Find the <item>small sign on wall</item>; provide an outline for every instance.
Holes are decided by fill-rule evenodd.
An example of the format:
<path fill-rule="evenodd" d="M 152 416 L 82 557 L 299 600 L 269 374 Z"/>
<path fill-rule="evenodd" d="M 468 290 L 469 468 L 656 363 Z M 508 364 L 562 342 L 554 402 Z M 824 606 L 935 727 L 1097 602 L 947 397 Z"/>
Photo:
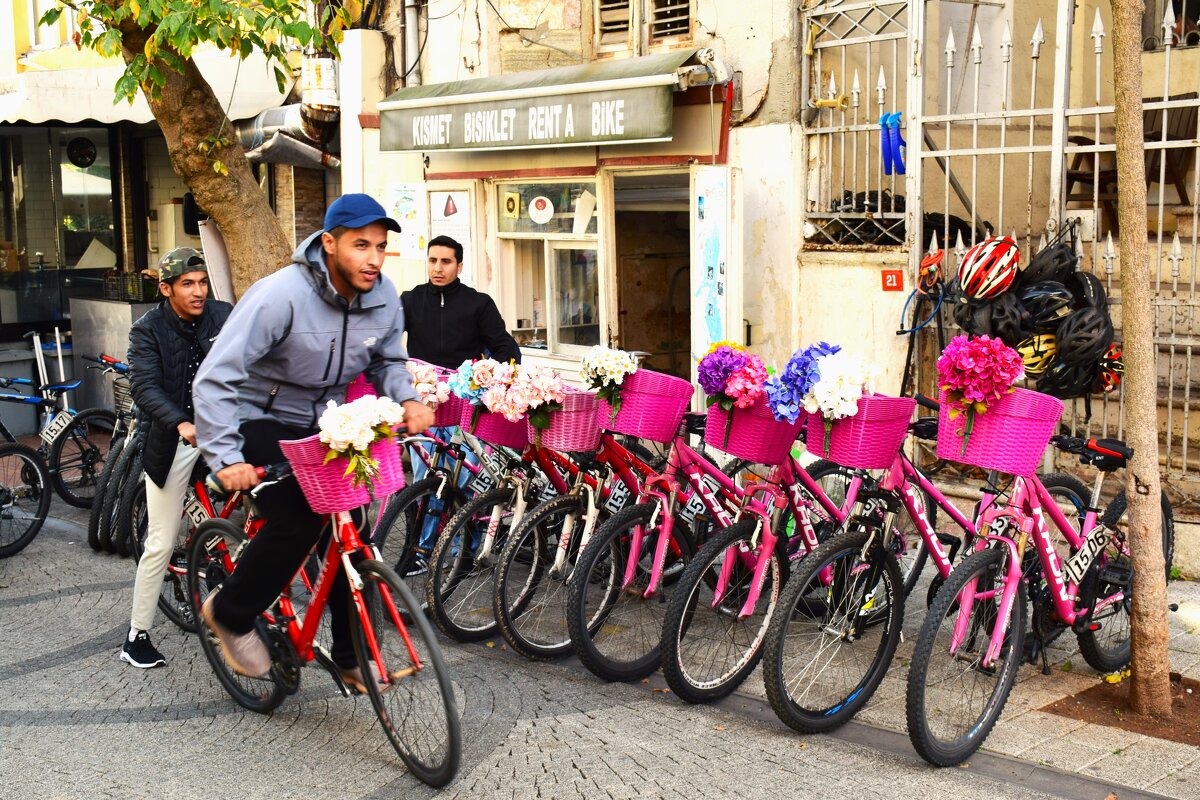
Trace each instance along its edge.
<path fill-rule="evenodd" d="M 904 286 L 903 273 L 903 269 L 885 269 L 881 271 L 882 279 L 882 291 L 903 291 Z"/>

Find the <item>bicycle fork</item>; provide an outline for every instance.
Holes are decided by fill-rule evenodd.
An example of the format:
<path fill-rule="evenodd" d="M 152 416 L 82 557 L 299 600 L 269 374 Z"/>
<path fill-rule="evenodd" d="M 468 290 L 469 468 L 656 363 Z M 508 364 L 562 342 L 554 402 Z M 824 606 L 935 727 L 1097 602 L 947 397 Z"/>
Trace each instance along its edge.
<path fill-rule="evenodd" d="M 491 562 L 497 532 L 505 512 L 505 508 L 498 503 L 492 509 L 476 559 L 476 564 L 480 566 L 488 566 Z M 510 527 L 511 531 L 517 529 L 528 507 L 527 495 L 528 481 L 518 481 L 514 488 L 514 502 Z"/>
<path fill-rule="evenodd" d="M 554 561 L 547 575 L 553 578 L 561 578 L 565 580 L 570 579 L 570 573 L 564 574 L 568 568 L 567 563 L 567 557 L 577 516 L 576 512 L 572 511 L 566 515 L 563 522 Z M 596 491 L 589 484 L 584 484 L 582 488 L 586 499 L 586 505 L 584 513 L 583 527 L 577 552 L 581 552 L 587 545 L 591 537 L 600 509 L 596 502 Z"/>

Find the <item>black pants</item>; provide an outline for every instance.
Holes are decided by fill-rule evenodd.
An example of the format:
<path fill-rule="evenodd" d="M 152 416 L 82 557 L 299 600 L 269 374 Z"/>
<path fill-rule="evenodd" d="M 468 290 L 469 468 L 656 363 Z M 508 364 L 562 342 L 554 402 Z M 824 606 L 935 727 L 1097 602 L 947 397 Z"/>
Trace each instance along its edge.
<path fill-rule="evenodd" d="M 312 511 L 298 483 L 291 478 L 260 491 L 254 502 L 267 521 L 243 551 L 236 567 L 214 599 L 214 615 L 220 623 L 235 633 L 246 633 L 254 629 L 255 618 L 269 608 L 297 573 L 321 535 L 327 518 Z M 285 461 L 278 443 L 281 439 L 296 439 L 311 435 L 314 431 L 290 427 L 273 420 L 253 420 L 242 424 L 240 431 L 244 439 L 243 456 L 254 466 L 272 465 Z M 331 657 L 340 666 L 348 667 L 356 664 L 350 633 L 350 614 L 353 609 L 349 595 L 349 585 L 343 570 L 339 568 L 329 596 L 332 637 Z M 331 538 L 327 532 L 321 547 L 322 551 Z"/>

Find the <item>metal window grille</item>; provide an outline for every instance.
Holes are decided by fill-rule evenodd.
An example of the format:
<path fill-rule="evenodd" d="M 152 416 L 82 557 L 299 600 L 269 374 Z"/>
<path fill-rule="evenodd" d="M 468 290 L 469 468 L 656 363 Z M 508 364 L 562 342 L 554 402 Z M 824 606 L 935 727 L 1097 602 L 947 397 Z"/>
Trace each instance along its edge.
<path fill-rule="evenodd" d="M 1156 51 L 1166 48 L 1168 35 L 1172 40 L 1173 47 L 1200 46 L 1200 0 L 1147 0 L 1142 24 L 1143 50 Z"/>
<path fill-rule="evenodd" d="M 691 0 L 651 0 L 649 11 L 649 37 L 652 42 L 671 37 L 691 35 Z"/>

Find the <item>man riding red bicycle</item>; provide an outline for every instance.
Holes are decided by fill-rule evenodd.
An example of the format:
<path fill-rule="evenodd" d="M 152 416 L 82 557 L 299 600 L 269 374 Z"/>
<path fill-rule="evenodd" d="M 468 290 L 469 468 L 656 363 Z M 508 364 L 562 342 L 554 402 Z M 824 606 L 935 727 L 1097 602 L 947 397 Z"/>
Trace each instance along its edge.
<path fill-rule="evenodd" d="M 324 228 L 299 245 L 290 265 L 255 283 L 240 300 L 197 375 L 194 389 L 197 435 L 202 454 L 227 490 L 245 490 L 260 482 L 253 466 L 283 462 L 279 440 L 303 438 L 317 432 L 317 419 L 330 399 L 341 401 L 352 378 L 363 372 L 379 392 L 403 404 L 408 433 L 421 433 L 433 423 L 433 412 L 418 400 L 407 367 L 407 354 L 400 340 L 405 322 L 397 290 L 381 272 L 388 232 L 401 230 L 374 199 L 360 193 L 337 198 L 326 213 Z M 261 490 L 256 502 L 267 522 L 242 553 L 233 573 L 203 607 L 200 616 L 220 641 L 223 656 L 236 671 L 249 676 L 264 676 L 272 666 L 268 650 L 254 629 L 255 621 L 291 580 L 321 535 L 322 518 L 312 511 L 295 481 L 284 481 Z M 331 595 L 332 656 L 348 686 L 364 691 L 364 678 L 356 664 L 349 633 L 349 596 L 345 576 L 340 573 Z"/>

